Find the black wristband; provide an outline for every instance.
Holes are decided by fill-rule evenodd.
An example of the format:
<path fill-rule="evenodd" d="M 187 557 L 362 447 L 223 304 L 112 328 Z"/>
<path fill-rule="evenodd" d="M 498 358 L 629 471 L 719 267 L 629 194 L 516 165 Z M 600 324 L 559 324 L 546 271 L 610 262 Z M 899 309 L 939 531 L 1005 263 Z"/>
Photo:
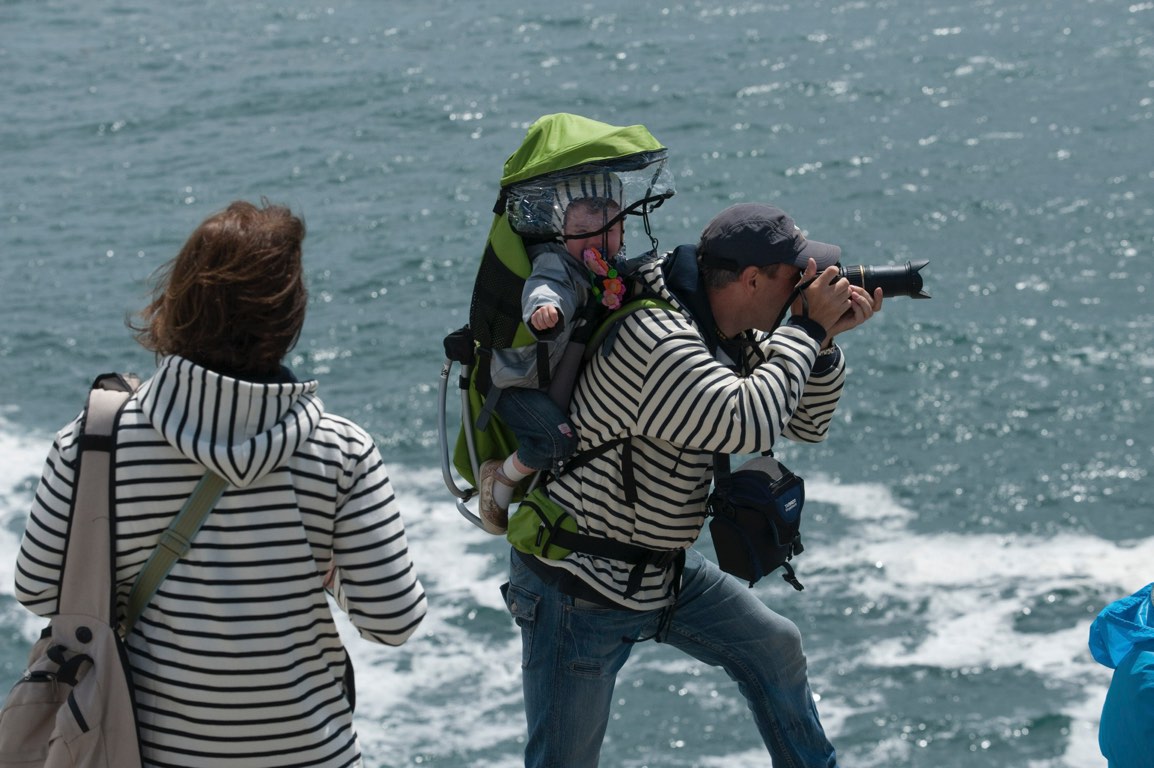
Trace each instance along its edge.
<path fill-rule="evenodd" d="M 787 324 L 799 328 L 816 341 L 820 345 L 825 339 L 828 334 L 825 328 L 819 323 L 807 317 L 801 317 L 793 314 Z"/>

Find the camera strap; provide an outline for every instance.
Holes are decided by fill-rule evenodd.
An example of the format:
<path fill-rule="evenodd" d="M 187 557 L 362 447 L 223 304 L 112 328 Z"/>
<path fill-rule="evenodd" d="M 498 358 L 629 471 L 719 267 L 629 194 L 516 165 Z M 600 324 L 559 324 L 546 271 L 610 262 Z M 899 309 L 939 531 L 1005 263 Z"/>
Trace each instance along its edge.
<path fill-rule="evenodd" d="M 716 487 L 723 487 L 727 486 L 731 475 L 730 455 L 723 453 L 714 453 L 713 457 L 714 469 L 714 482 Z"/>
<path fill-rule="evenodd" d="M 802 317 L 808 318 L 808 301 L 805 291 L 817 278 L 816 274 L 813 278 L 799 283 L 793 290 L 789 298 L 784 304 L 782 309 L 779 314 L 772 330 L 776 330 L 780 326 L 793 303 L 800 297 L 802 301 Z"/>

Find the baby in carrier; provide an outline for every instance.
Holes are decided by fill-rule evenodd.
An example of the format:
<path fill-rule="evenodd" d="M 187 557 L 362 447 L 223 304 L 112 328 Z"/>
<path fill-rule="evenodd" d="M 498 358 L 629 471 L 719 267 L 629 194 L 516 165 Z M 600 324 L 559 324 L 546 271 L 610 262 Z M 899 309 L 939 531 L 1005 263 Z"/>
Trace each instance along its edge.
<path fill-rule="evenodd" d="M 539 342 L 546 342 L 550 372 L 558 365 L 572 330 L 576 314 L 594 294 L 608 309 L 617 309 L 626 291 L 613 268 L 623 244 L 622 190 L 619 180 L 610 173 L 572 178 L 557 184 L 555 209 L 562 236 L 559 241 L 529 245 L 526 250 L 533 267 L 522 292 L 522 318 Z M 567 403 L 555 403 L 547 390 L 539 388 L 537 344 L 494 351 L 491 372 L 493 386 L 502 388 L 494 409 L 518 439 L 518 449 L 503 461 L 496 459 L 483 462 L 479 469 L 479 514 L 487 532 L 501 536 L 508 528 L 508 506 L 518 483 L 539 470 L 558 469 L 575 449 L 577 440 L 567 416 Z"/>

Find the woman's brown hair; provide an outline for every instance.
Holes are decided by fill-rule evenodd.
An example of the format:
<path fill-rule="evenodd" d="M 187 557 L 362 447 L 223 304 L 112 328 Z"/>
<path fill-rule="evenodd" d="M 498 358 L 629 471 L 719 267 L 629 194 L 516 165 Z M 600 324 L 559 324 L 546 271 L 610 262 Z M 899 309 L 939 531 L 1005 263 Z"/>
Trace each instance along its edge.
<path fill-rule="evenodd" d="M 262 201 L 261 208 L 244 201 L 233 202 L 224 210 L 209 217 L 193 232 L 177 256 L 161 268 L 153 279 L 153 299 L 139 314 L 139 323 L 129 323 L 141 345 L 161 356 L 176 354 L 219 373 L 234 375 L 274 373 L 284 357 L 295 344 L 303 326 L 308 296 L 303 277 L 301 245 L 306 233 L 305 224 L 287 208 Z"/>

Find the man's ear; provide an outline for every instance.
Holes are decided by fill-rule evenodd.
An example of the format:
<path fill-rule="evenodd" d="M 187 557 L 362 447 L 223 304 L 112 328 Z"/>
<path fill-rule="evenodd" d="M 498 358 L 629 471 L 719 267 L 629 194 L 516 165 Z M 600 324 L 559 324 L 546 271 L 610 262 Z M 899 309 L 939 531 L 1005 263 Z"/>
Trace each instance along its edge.
<path fill-rule="evenodd" d="M 758 267 L 754 266 L 748 266 L 741 271 L 740 281 L 743 286 L 752 289 L 756 288 L 756 284 L 759 279 L 764 279 L 764 276 Z"/>

